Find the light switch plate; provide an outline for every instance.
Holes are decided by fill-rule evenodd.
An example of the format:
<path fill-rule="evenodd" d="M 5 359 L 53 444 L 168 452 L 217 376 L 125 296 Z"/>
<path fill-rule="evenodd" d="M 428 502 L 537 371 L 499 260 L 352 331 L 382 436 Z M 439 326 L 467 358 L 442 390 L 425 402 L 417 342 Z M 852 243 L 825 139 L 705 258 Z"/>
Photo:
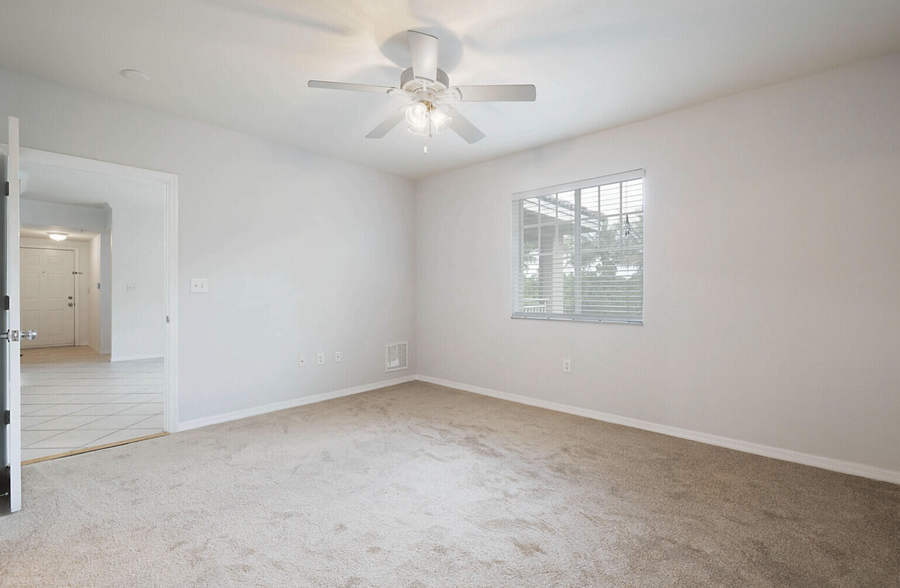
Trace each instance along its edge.
<path fill-rule="evenodd" d="M 191 278 L 190 289 L 190 293 L 208 293 L 208 279 L 204 278 Z"/>

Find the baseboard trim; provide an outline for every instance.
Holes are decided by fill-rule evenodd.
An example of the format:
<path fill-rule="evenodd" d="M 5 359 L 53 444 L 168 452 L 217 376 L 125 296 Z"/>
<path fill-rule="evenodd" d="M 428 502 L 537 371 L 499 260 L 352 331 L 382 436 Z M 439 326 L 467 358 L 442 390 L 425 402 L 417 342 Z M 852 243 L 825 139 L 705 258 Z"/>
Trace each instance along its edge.
<path fill-rule="evenodd" d="M 335 391 L 297 398 L 285 401 L 222 414 L 178 423 L 177 431 L 181 432 L 189 430 L 255 416 L 343 397 L 414 381 L 416 376 L 407 376 L 400 378 L 392 379 Z"/>
<path fill-rule="evenodd" d="M 111 353 L 108 351 L 105 352 L 100 349 L 89 342 L 85 342 L 81 344 L 87 347 L 94 351 L 96 353 L 100 355 L 108 355 Z"/>
<path fill-rule="evenodd" d="M 159 359 L 164 358 L 164 355 L 156 354 L 150 354 L 148 355 L 136 355 L 120 357 L 111 357 L 110 362 L 131 361 L 149 359 Z"/>
<path fill-rule="evenodd" d="M 900 484 L 900 472 L 857 463 L 840 460 L 723 437 L 616 415 L 489 389 L 428 376 L 416 375 L 417 380 L 482 395 L 610 423 L 622 425 L 762 456 L 876 480 Z"/>

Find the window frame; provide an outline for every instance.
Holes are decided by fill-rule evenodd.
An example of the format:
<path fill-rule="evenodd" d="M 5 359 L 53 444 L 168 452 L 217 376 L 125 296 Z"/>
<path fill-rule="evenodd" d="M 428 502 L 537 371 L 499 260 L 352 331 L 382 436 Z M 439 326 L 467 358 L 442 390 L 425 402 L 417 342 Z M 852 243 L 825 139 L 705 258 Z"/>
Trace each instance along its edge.
<path fill-rule="evenodd" d="M 645 169 L 637 169 L 624 172 L 553 186 L 513 194 L 511 202 L 513 208 L 512 227 L 512 310 L 511 319 L 557 320 L 583 322 L 601 322 L 642 325 L 644 320 L 643 257 L 643 222 L 645 211 Z M 639 313 L 634 315 L 581 314 L 582 303 L 591 301 L 590 297 L 586 298 L 582 288 L 584 267 L 582 263 L 582 210 L 581 191 L 593 188 L 597 190 L 598 206 L 602 206 L 599 199 L 603 187 L 619 183 L 621 191 L 625 182 L 630 182 L 641 180 L 640 212 L 641 225 L 640 240 L 640 261 L 641 283 L 639 291 Z M 559 195 L 574 193 L 572 209 L 573 247 L 570 253 L 573 267 L 572 278 L 573 297 L 572 302 L 572 312 L 559 312 L 547 313 L 545 304 L 545 312 L 535 311 L 536 307 L 526 306 L 525 237 L 528 230 L 540 226 L 538 256 L 566 254 L 556 248 L 559 242 L 560 219 L 546 225 L 538 219 L 538 225 L 525 225 L 525 201 L 530 199 L 555 198 L 559 213 Z M 540 251 L 543 226 L 554 226 L 555 233 L 552 254 Z M 620 221 L 631 213 L 625 212 L 624 201 L 620 198 L 618 217 Z M 552 288 L 565 288 L 565 279 L 558 285 L 552 276 L 549 283 Z M 606 249 L 597 247 L 597 254 Z"/>

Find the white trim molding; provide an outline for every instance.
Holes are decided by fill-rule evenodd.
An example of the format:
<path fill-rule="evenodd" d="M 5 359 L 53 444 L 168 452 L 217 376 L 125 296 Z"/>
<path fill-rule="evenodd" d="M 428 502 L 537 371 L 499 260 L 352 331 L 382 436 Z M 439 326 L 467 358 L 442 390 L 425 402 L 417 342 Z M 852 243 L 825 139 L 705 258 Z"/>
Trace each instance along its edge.
<path fill-rule="evenodd" d="M 320 402 L 384 388 L 417 380 L 416 375 L 403 377 L 314 395 L 301 397 L 285 401 L 202 418 L 178 423 L 178 431 L 184 431 L 246 418 Z"/>
<path fill-rule="evenodd" d="M 835 459 L 694 431 L 567 405 L 432 377 L 417 375 L 417 380 L 477 394 L 615 424 L 626 426 L 766 457 L 896 484 L 900 484 L 900 472 L 852 462 Z"/>
<path fill-rule="evenodd" d="M 81 346 L 85 346 L 89 348 L 99 355 L 109 355 L 110 351 L 109 350 L 105 351 L 103 351 L 98 348 L 89 342 L 84 342 L 79 345 Z"/>
<path fill-rule="evenodd" d="M 115 359 L 110 359 L 110 362 L 113 363 L 123 361 L 129 361 L 151 359 L 165 359 L 165 356 L 160 355 L 156 354 L 142 354 L 140 355 L 136 355 L 120 357 L 116 357 Z"/>

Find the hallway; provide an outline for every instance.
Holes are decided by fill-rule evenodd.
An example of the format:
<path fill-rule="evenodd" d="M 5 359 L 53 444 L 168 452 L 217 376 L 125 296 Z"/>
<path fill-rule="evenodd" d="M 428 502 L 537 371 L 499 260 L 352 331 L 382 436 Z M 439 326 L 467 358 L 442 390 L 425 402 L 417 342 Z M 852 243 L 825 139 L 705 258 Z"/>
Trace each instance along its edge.
<path fill-rule="evenodd" d="M 22 357 L 22 459 L 24 463 L 88 448 L 163 433 L 164 358 L 158 358 L 110 363 L 108 355 L 100 355 L 87 347 L 60 347 L 24 350 Z"/>

